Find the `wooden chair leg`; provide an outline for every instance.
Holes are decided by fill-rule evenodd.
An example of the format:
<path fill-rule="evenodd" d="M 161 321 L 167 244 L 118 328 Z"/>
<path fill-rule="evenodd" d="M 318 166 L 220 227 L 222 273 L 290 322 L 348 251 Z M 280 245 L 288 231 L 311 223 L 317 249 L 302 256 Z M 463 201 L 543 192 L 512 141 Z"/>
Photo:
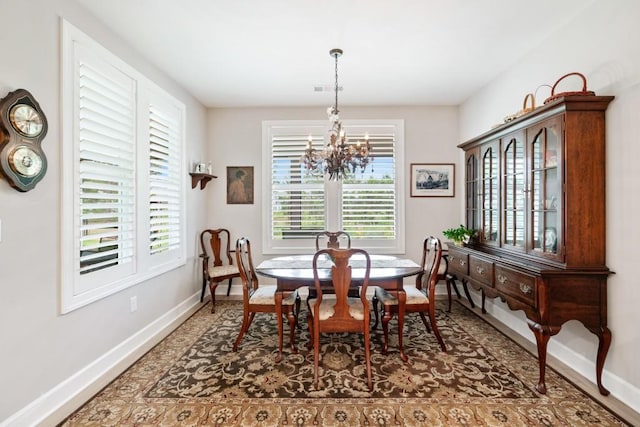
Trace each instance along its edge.
<path fill-rule="evenodd" d="M 253 317 L 249 318 L 249 313 L 244 312 L 246 313 L 243 313 L 243 320 L 240 331 L 236 340 L 234 343 L 233 347 L 233 351 L 236 352 L 240 343 L 249 326 Z"/>
<path fill-rule="evenodd" d="M 447 288 L 448 300 L 448 308 L 447 312 L 451 313 L 452 300 L 451 285 L 449 280 L 445 280 L 446 288 Z"/>
<path fill-rule="evenodd" d="M 372 330 L 374 330 L 377 328 L 379 319 L 378 308 L 378 299 L 374 293 L 374 295 L 372 299 L 372 305 L 375 318 L 375 321 Z"/>
<path fill-rule="evenodd" d="M 450 285 L 452 285 L 458 299 L 462 299 L 460 298 L 462 297 L 457 287 L 457 286 L 456 282 L 453 276 L 449 274 L 447 274 L 446 277 L 446 281 L 450 283 Z"/>
<path fill-rule="evenodd" d="M 445 344 L 441 336 L 436 323 L 435 316 L 435 310 L 433 306 L 430 306 L 429 312 L 429 316 L 432 326 L 433 331 L 436 338 L 440 345 L 442 352 L 447 352 Z"/>
<path fill-rule="evenodd" d="M 230 292 L 232 284 L 232 278 L 230 278 L 229 281 L 228 288 L 226 294 L 228 297 L 230 294 Z"/>
<path fill-rule="evenodd" d="M 475 305 L 472 299 L 471 298 L 468 288 L 467 282 L 464 280 L 462 280 L 463 289 L 468 300 L 471 308 L 475 308 Z"/>
<path fill-rule="evenodd" d="M 206 279 L 203 273 L 202 286 L 200 300 L 201 303 L 202 301 L 203 303 L 206 290 Z"/>
<path fill-rule="evenodd" d="M 319 346 L 320 348 L 319 341 L 319 328 L 313 328 L 314 330 L 313 340 L 314 358 L 314 386 L 316 390 L 318 390 L 319 368 Z"/>
<path fill-rule="evenodd" d="M 287 308 L 286 312 L 289 325 L 290 329 L 290 346 L 293 354 L 297 354 L 297 349 L 295 345 L 295 332 L 297 323 L 297 319 L 294 313 L 294 307 L 292 306 Z"/>
<path fill-rule="evenodd" d="M 313 319 L 310 313 L 307 317 L 307 322 L 309 337 L 309 341 L 307 345 L 308 350 L 314 349 L 313 348 L 313 341 L 314 337 L 313 328 Z"/>
<path fill-rule="evenodd" d="M 382 317 L 382 324 L 384 340 L 382 353 L 387 355 L 388 349 L 388 326 L 389 322 L 392 318 L 390 309 L 387 307 L 383 307 L 383 311 L 384 313 Z"/>
<path fill-rule="evenodd" d="M 368 325 L 364 329 L 364 336 L 365 356 L 367 376 L 367 381 L 369 392 L 373 391 L 372 377 L 371 362 L 370 339 L 370 333 Z"/>
<path fill-rule="evenodd" d="M 218 285 L 218 282 L 209 282 L 209 286 L 211 295 L 211 300 L 212 304 L 211 313 L 214 313 L 215 311 L 215 291 Z"/>
<path fill-rule="evenodd" d="M 424 312 L 419 312 L 419 314 L 422 320 L 423 324 L 424 324 L 427 331 L 427 333 L 431 333 L 431 329 L 428 324 L 428 323 L 424 314 Z"/>
<path fill-rule="evenodd" d="M 301 305 L 301 299 L 299 295 L 299 293 L 296 297 L 295 306 L 295 315 L 296 327 L 299 327 L 299 316 Z"/>

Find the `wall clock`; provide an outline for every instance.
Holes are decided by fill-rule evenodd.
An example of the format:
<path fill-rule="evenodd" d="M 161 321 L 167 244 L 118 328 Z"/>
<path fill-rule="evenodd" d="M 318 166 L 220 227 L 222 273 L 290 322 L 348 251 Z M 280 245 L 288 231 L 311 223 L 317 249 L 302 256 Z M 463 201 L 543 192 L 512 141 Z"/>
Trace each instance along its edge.
<path fill-rule="evenodd" d="M 31 190 L 45 175 L 47 167 L 47 161 L 41 145 L 48 129 L 46 117 L 39 104 L 31 94 L 26 89 L 18 89 L 0 100 L 0 172 L 8 181 L 10 185 L 19 191 L 24 192 Z"/>

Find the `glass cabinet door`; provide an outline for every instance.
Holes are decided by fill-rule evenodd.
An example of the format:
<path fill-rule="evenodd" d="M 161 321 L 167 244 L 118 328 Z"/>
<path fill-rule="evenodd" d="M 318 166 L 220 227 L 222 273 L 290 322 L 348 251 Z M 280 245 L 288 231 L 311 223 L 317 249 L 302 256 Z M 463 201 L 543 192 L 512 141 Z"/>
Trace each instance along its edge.
<path fill-rule="evenodd" d="M 561 140 L 561 119 L 553 118 L 527 130 L 531 162 L 530 167 L 530 209 L 531 232 L 529 250 L 536 254 L 551 258 L 559 258 L 562 223 L 562 180 L 561 157 L 562 153 Z"/>
<path fill-rule="evenodd" d="M 503 202 L 502 213 L 502 242 L 503 246 L 525 250 L 525 204 L 526 200 L 525 195 L 525 157 L 524 132 L 516 132 L 503 138 L 502 153 Z"/>
<path fill-rule="evenodd" d="M 480 151 L 481 163 L 479 187 L 480 185 L 481 227 L 481 238 L 484 243 L 497 245 L 499 241 L 499 181 L 500 177 L 499 172 L 499 145 L 497 141 L 481 146 Z"/>
<path fill-rule="evenodd" d="M 465 153 L 465 172 L 466 220 L 466 227 L 471 229 L 478 230 L 480 227 L 479 213 L 478 204 L 479 195 L 478 182 L 479 178 L 478 163 L 478 151 L 476 148 Z"/>

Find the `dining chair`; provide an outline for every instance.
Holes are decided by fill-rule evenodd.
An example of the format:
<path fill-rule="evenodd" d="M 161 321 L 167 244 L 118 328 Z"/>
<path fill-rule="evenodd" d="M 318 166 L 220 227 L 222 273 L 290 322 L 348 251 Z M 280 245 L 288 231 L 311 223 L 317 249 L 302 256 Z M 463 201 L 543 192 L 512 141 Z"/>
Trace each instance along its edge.
<path fill-rule="evenodd" d="M 243 319 L 241 328 L 238 336 L 233 346 L 233 351 L 236 351 L 245 334 L 253 321 L 256 313 L 276 313 L 276 303 L 275 299 L 276 285 L 260 286 L 258 278 L 252 260 L 250 241 L 244 237 L 237 240 L 236 245 L 235 253 L 243 289 Z M 282 312 L 286 317 L 288 321 L 290 329 L 290 345 L 293 352 L 296 352 L 294 336 L 300 304 L 297 291 L 296 290 L 289 293 L 285 294 L 282 300 Z"/>
<path fill-rule="evenodd" d="M 370 335 L 369 326 L 370 320 L 369 303 L 366 297 L 366 290 L 368 285 L 371 266 L 371 261 L 367 252 L 362 249 L 342 249 L 326 248 L 316 252 L 313 258 L 313 264 L 314 288 L 316 292 L 316 297 L 307 300 L 308 308 L 308 314 L 307 321 L 314 354 L 314 388 L 318 389 L 320 346 L 320 333 L 354 332 L 364 334 L 364 348 L 367 377 L 367 383 L 369 391 L 373 391 L 370 352 Z M 350 263 L 354 255 L 362 255 L 365 261 L 363 282 L 360 297 L 354 298 L 348 295 L 352 280 L 352 267 Z M 333 294 L 326 294 L 320 281 L 318 263 L 321 258 L 331 261 L 331 282 Z"/>
<path fill-rule="evenodd" d="M 432 329 L 442 351 L 446 352 L 446 347 L 437 326 L 435 316 L 435 288 L 441 276 L 439 272 L 441 267 L 442 249 L 440 239 L 430 236 L 423 241 L 423 250 L 422 269 L 416 278 L 416 285 L 404 287 L 406 298 L 405 313 L 419 313 L 428 333 Z M 376 288 L 374 294 L 372 303 L 375 317 L 374 329 L 378 322 L 378 303 L 381 303 L 382 324 L 384 336 L 383 355 L 388 352 L 388 323 L 398 311 L 398 300 L 396 292 L 390 292 L 381 288 Z M 430 317 L 431 329 L 426 319 L 425 313 Z"/>
<path fill-rule="evenodd" d="M 200 302 L 204 300 L 206 285 L 208 282 L 211 295 L 212 303 L 211 313 L 215 312 L 215 291 L 219 283 L 225 280 L 229 280 L 227 295 L 228 297 L 230 291 L 233 278 L 240 277 L 240 274 L 237 265 L 234 265 L 230 247 L 230 234 L 228 230 L 223 228 L 217 229 L 206 229 L 200 233 L 200 239 L 203 276 L 202 288 Z"/>

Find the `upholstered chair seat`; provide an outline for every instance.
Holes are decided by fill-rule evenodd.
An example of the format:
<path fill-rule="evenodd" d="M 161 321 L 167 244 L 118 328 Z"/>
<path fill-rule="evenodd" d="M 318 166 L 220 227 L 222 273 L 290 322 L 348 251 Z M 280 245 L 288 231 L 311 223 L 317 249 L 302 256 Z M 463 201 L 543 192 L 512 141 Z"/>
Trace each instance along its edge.
<path fill-rule="evenodd" d="M 251 295 L 249 299 L 249 304 L 260 305 L 275 305 L 275 295 L 277 287 L 274 285 L 268 285 L 266 286 L 261 286 L 254 291 Z M 282 305 L 290 306 L 296 304 L 297 291 L 289 294 L 282 299 Z"/>
<path fill-rule="evenodd" d="M 329 294 L 324 296 L 319 308 L 319 320 L 327 320 L 335 314 L 336 299 L 335 294 Z M 364 309 L 360 298 L 348 298 L 347 302 L 349 310 L 349 315 L 355 319 L 360 320 L 364 320 Z M 307 303 L 311 306 L 315 305 L 316 299 L 309 299 Z"/>
<path fill-rule="evenodd" d="M 406 304 L 427 304 L 429 301 L 427 296 L 424 290 L 418 289 L 414 286 L 408 286 L 404 288 L 406 295 Z M 393 293 L 387 291 L 381 288 L 376 288 L 375 294 L 379 302 L 383 305 L 398 305 L 399 303 L 397 296 Z"/>

